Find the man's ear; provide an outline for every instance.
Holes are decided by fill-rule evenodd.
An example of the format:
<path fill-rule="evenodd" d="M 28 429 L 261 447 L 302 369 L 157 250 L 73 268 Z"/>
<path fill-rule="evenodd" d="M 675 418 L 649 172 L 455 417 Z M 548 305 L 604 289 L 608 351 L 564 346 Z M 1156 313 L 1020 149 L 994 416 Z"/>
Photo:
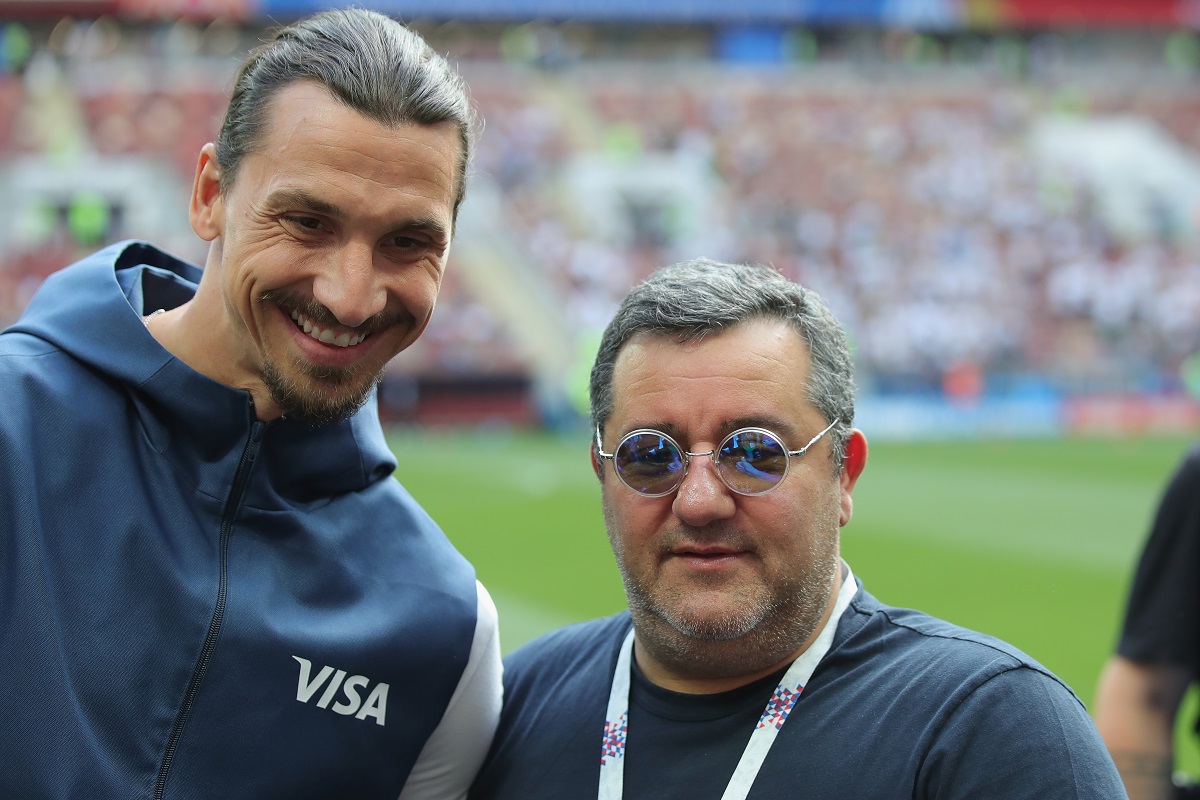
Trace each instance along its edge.
<path fill-rule="evenodd" d="M 852 492 L 857 481 L 866 466 L 868 451 L 867 440 L 861 430 L 855 428 L 851 430 L 845 446 L 845 453 L 842 463 L 841 473 L 839 478 L 841 498 L 840 526 L 844 526 L 851 520 L 853 509 Z"/>
<path fill-rule="evenodd" d="M 189 204 L 189 219 L 194 232 L 204 241 L 213 241 L 221 234 L 223 227 L 223 202 L 220 192 L 220 172 L 216 160 L 215 144 L 209 142 L 202 148 L 198 157 Z"/>
<path fill-rule="evenodd" d="M 598 479 L 603 482 L 603 464 L 597 455 L 597 442 L 593 437 L 589 450 L 589 452 L 592 468 Z"/>

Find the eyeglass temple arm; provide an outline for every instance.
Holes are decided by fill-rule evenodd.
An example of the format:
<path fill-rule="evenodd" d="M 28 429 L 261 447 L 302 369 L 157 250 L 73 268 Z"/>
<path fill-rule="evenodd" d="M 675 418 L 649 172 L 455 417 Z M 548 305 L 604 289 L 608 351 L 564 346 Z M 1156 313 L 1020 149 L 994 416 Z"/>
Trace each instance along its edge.
<path fill-rule="evenodd" d="M 788 451 L 788 455 L 795 457 L 801 456 L 813 445 L 842 420 L 836 419 L 824 429 L 813 437 L 807 444 L 798 450 L 792 451 Z"/>
<path fill-rule="evenodd" d="M 604 453 L 603 450 L 601 436 L 598 425 L 595 428 L 595 442 L 596 456 L 601 459 L 605 459 L 610 460 L 614 458 L 614 453 Z"/>

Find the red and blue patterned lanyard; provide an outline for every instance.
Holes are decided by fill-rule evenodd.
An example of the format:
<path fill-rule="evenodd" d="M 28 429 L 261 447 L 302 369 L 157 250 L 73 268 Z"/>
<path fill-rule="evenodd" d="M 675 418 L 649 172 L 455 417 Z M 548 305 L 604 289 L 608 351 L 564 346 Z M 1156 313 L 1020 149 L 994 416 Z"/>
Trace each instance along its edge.
<path fill-rule="evenodd" d="M 857 585 L 847 566 L 831 615 L 809 648 L 791 664 L 770 698 L 723 795 L 721 800 L 745 800 L 775 739 L 819 662 L 830 649 L 839 620 L 857 591 Z M 621 647 L 611 686 L 602 745 L 599 790 L 599 800 L 620 800 L 623 793 L 623 770 L 628 724 L 630 677 L 634 633 L 631 629 Z"/>

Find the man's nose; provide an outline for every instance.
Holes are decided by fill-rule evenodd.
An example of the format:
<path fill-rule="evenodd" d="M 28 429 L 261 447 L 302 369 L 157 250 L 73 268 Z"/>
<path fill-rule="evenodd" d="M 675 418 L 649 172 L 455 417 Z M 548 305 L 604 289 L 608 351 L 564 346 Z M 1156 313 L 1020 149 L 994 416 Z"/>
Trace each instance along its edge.
<path fill-rule="evenodd" d="M 377 273 L 374 262 L 374 247 L 352 242 L 337 250 L 331 257 L 326 269 L 316 276 L 313 288 L 314 298 L 335 315 L 339 323 L 348 327 L 356 328 L 386 308 L 387 299 L 381 276 Z"/>
<path fill-rule="evenodd" d="M 674 497 L 672 508 L 676 516 L 686 524 L 699 527 L 732 516 L 736 508 L 734 493 L 720 480 L 716 464 L 708 453 L 690 454 L 687 472 Z"/>

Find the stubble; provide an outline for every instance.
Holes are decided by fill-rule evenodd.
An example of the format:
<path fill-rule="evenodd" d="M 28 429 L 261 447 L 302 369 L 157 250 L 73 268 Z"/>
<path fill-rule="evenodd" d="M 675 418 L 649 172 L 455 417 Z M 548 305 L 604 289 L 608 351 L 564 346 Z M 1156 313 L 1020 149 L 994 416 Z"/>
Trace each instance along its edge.
<path fill-rule="evenodd" d="M 614 534 L 614 521 L 606 505 L 605 519 L 625 588 L 640 644 L 678 675 L 699 678 L 727 678 L 752 673 L 785 660 L 813 636 L 827 606 L 840 562 L 837 513 L 822 513 L 809 533 L 808 546 L 757 574 L 757 579 L 733 584 L 724 576 L 670 583 L 661 574 L 661 558 L 647 570 L 633 568 Z M 681 526 L 661 536 L 659 557 L 679 541 L 716 543 L 755 553 L 759 567 L 765 566 L 751 536 L 723 528 L 694 531 Z"/>

